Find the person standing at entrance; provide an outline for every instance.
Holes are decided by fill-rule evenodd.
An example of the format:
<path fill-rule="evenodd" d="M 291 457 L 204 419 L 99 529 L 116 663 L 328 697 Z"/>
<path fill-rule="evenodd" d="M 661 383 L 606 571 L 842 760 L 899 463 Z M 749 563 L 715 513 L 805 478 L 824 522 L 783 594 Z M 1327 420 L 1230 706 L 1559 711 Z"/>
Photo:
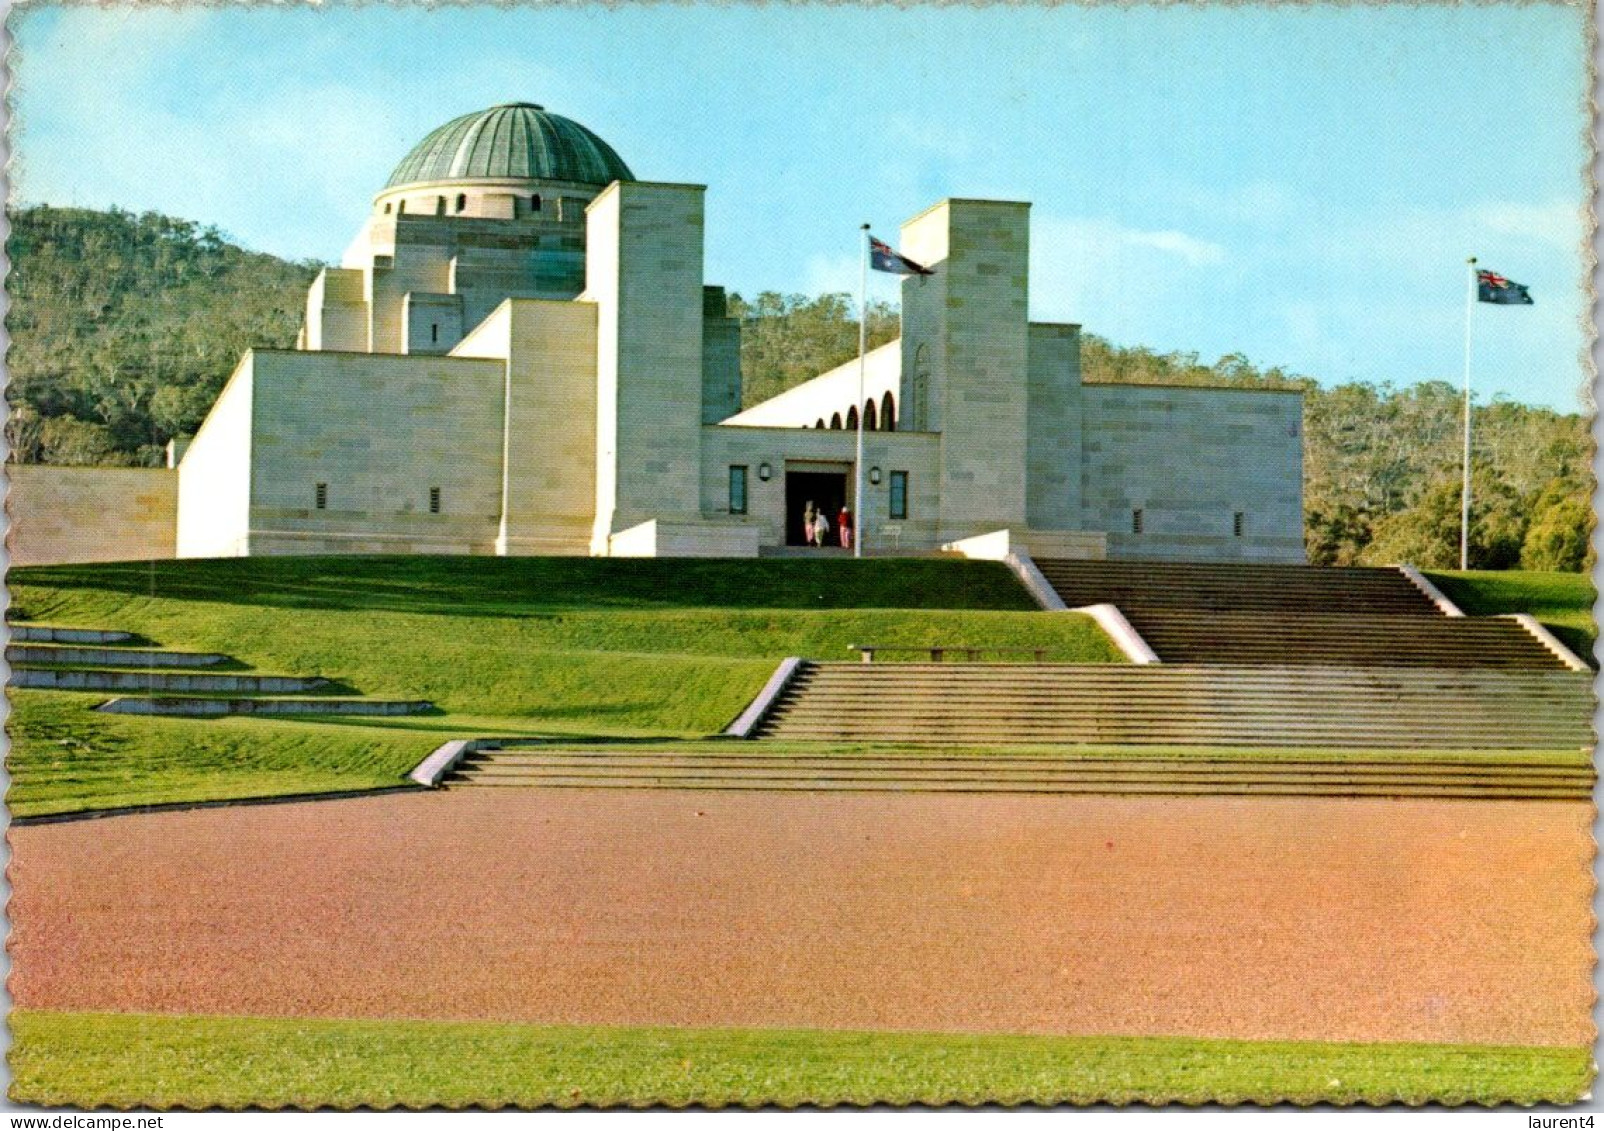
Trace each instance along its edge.
<path fill-rule="evenodd" d="M 821 508 L 815 516 L 813 532 L 814 532 L 813 544 L 820 548 L 824 547 L 829 533 L 829 522 Z"/>
<path fill-rule="evenodd" d="M 817 513 L 814 503 L 810 499 L 806 504 L 803 515 L 803 545 L 813 545 L 815 538 L 815 520 Z"/>
<path fill-rule="evenodd" d="M 836 518 L 840 544 L 844 549 L 851 549 L 854 534 L 853 525 L 853 514 L 844 503 Z"/>

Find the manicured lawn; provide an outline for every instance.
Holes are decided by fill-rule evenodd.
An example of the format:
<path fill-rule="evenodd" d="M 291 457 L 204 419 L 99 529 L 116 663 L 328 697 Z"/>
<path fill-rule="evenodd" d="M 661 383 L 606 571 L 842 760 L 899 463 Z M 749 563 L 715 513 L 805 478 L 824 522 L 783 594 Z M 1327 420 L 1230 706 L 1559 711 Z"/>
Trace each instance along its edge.
<path fill-rule="evenodd" d="M 154 1107 L 504 1105 L 760 1104 L 1202 1102 L 1575 1102 L 1592 1079 L 1590 1049 L 1224 1041 L 1180 1038 L 1060 1037 L 729 1030 L 550 1028 L 505 1024 L 49 1013 L 13 1013 L 12 1099 L 42 1105 Z"/>
<path fill-rule="evenodd" d="M 1526 613 L 1536 618 L 1577 654 L 1594 665 L 1593 648 L 1597 633 L 1592 610 L 1597 594 L 1587 574 L 1521 571 L 1491 571 L 1449 572 L 1429 572 L 1431 581 L 1469 616 L 1485 616 L 1508 613 Z"/>
<path fill-rule="evenodd" d="M 968 644 L 1046 647 L 1054 660 L 1117 662 L 1122 659 L 1092 621 L 1078 615 L 1040 615 L 1006 567 L 941 559 L 879 562 L 785 560 L 732 562 L 460 558 L 262 558 L 33 568 L 12 570 L 13 619 L 132 631 L 167 648 L 229 653 L 261 672 L 327 676 L 370 696 L 431 700 L 443 713 L 420 718 L 308 722 L 280 719 L 155 719 L 107 716 L 89 710 L 105 696 L 12 692 L 11 803 L 15 814 L 392 785 L 440 741 L 473 735 L 681 737 L 715 734 L 740 712 L 785 655 L 846 660 L 855 642 L 889 645 Z"/>

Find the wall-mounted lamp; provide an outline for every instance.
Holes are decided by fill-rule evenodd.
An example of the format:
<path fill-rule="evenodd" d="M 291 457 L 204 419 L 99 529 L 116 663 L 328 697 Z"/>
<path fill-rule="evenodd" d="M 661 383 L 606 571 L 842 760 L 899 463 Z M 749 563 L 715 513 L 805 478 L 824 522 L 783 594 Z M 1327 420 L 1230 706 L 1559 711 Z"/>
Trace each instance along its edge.
<path fill-rule="evenodd" d="M 874 485 L 880 484 L 882 477 L 882 473 L 880 468 L 878 466 L 869 468 L 868 476 L 870 483 Z"/>
<path fill-rule="evenodd" d="M 772 467 L 768 462 L 764 462 L 759 465 L 757 472 L 758 478 L 762 481 L 766 482 L 771 479 L 773 471 Z"/>

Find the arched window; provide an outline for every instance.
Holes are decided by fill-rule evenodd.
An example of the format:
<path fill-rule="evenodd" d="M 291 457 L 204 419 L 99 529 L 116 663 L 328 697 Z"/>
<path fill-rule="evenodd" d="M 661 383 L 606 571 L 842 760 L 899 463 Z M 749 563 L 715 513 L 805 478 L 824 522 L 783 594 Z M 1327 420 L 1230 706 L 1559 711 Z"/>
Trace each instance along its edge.
<path fill-rule="evenodd" d="M 839 430 L 842 426 L 842 419 L 839 413 L 832 414 L 830 425 L 831 430 Z"/>
<path fill-rule="evenodd" d="M 824 419 L 822 417 L 817 420 L 815 427 L 817 429 L 822 430 L 826 427 Z"/>
<path fill-rule="evenodd" d="M 928 344 L 920 344 L 916 350 L 912 386 L 912 395 L 913 401 L 910 428 L 916 431 L 930 431 L 928 408 L 930 370 L 929 349 Z"/>
<path fill-rule="evenodd" d="M 456 211 L 459 213 L 465 211 L 467 200 L 466 194 L 458 194 L 456 201 Z"/>
<path fill-rule="evenodd" d="M 866 403 L 863 415 L 864 425 L 865 431 L 872 431 L 877 429 L 877 416 L 875 403 L 872 398 Z"/>
<path fill-rule="evenodd" d="M 539 212 L 542 208 L 542 198 L 540 194 L 535 194 L 530 197 L 530 207 L 533 212 Z"/>
<path fill-rule="evenodd" d="M 435 210 L 435 215 L 442 216 L 446 214 L 446 206 L 447 204 L 445 196 L 439 196 L 436 201 Z"/>
<path fill-rule="evenodd" d="M 859 418 L 858 408 L 854 405 L 848 412 L 845 425 L 848 430 L 856 430 L 858 426 Z"/>
<path fill-rule="evenodd" d="M 892 392 L 887 391 L 882 398 L 880 416 L 881 431 L 891 431 L 895 430 L 896 419 L 895 404 Z"/>

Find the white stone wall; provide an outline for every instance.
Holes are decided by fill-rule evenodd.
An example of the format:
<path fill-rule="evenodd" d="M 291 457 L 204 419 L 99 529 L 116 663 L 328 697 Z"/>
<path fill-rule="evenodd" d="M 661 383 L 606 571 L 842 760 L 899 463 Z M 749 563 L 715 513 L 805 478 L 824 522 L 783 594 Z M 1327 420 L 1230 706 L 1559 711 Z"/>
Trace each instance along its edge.
<path fill-rule="evenodd" d="M 718 423 L 740 411 L 742 393 L 740 358 L 741 328 L 738 319 L 728 316 L 725 290 L 718 286 L 703 286 L 703 353 L 702 424 Z"/>
<path fill-rule="evenodd" d="M 453 294 L 431 294 L 413 292 L 404 297 L 402 353 L 445 355 L 461 340 L 465 328 L 464 323 L 461 297 Z"/>
<path fill-rule="evenodd" d="M 725 519 L 757 527 L 761 546 L 780 546 L 786 544 L 785 470 L 839 470 L 847 476 L 847 491 L 851 498 L 856 456 L 855 432 L 720 425 L 703 429 L 700 493 L 702 514 L 709 519 Z M 936 548 L 939 513 L 939 437 L 924 433 L 866 432 L 864 439 L 865 472 L 863 513 L 859 517 L 859 528 L 865 533 L 865 548 L 875 553 L 894 549 L 927 550 Z M 729 515 L 729 468 L 734 464 L 748 467 L 748 505 L 745 517 Z M 893 521 L 889 518 L 890 471 L 908 472 L 908 519 Z M 882 470 L 881 484 L 872 485 L 867 481 L 870 467 Z M 772 477 L 766 482 L 759 479 L 759 467 L 769 463 Z"/>
<path fill-rule="evenodd" d="M 5 540 L 12 566 L 174 558 L 175 548 L 178 475 L 168 468 L 66 467 L 12 464 L 7 469 L 9 526 Z"/>
<path fill-rule="evenodd" d="M 1302 397 L 1299 393 L 1241 390 L 1096 384 L 1083 386 L 1085 421 L 1082 462 L 1083 527 L 1109 532 L 1109 557 L 1215 560 L 1303 561 L 1302 474 Z M 1142 510 L 1142 534 L 1133 533 L 1133 510 Z M 1243 513 L 1243 535 L 1234 535 L 1234 515 Z"/>
<path fill-rule="evenodd" d="M 700 475 L 701 397 L 703 374 L 703 186 L 616 182 L 593 200 L 588 213 L 586 297 L 597 306 L 597 480 L 593 553 L 606 554 L 612 534 L 649 520 L 693 519 Z"/>
<path fill-rule="evenodd" d="M 516 299 L 507 301 L 455 351 L 455 356 L 503 359 L 507 362 L 504 412 L 509 425 L 500 441 L 505 447 L 504 507 L 497 535 L 497 553 L 517 555 L 587 554 L 594 520 L 596 456 L 596 349 L 597 307 L 592 303 Z"/>
<path fill-rule="evenodd" d="M 1029 329 L 1028 408 L 1026 445 L 1027 479 L 1027 522 L 1035 530 L 1064 531 L 1079 529 L 1082 518 L 1081 483 L 1081 450 L 1083 419 L 1079 326 L 1058 324 L 1030 324 Z"/>
<path fill-rule="evenodd" d="M 248 450 L 251 476 L 250 553 L 492 553 L 501 496 L 501 444 L 505 362 L 465 358 L 256 351 L 253 364 L 254 435 Z M 187 472 L 214 420 L 210 417 L 180 469 Z M 325 509 L 316 508 L 316 484 L 327 484 Z M 430 513 L 430 488 L 440 489 L 440 513 Z M 181 522 L 188 522 L 188 499 L 181 499 Z"/>
<path fill-rule="evenodd" d="M 902 251 L 915 261 L 935 269 L 934 276 L 909 278 L 904 284 L 903 327 L 905 400 L 920 363 L 919 347 L 928 346 L 931 353 L 930 428 L 942 432 L 941 503 L 941 541 L 952 541 L 1004 527 L 1023 527 L 1026 522 L 1026 421 L 1027 417 L 1029 204 L 951 199 L 906 222 L 901 231 Z"/>
<path fill-rule="evenodd" d="M 178 464 L 177 557 L 219 557 L 242 556 L 251 552 L 249 537 L 252 485 L 251 462 L 255 443 L 254 372 L 259 353 L 252 351 L 244 356 Z"/>
<path fill-rule="evenodd" d="M 368 308 L 364 295 L 364 273 L 358 270 L 331 268 L 320 273 L 309 287 L 302 348 L 311 350 L 366 351 L 368 337 Z"/>

